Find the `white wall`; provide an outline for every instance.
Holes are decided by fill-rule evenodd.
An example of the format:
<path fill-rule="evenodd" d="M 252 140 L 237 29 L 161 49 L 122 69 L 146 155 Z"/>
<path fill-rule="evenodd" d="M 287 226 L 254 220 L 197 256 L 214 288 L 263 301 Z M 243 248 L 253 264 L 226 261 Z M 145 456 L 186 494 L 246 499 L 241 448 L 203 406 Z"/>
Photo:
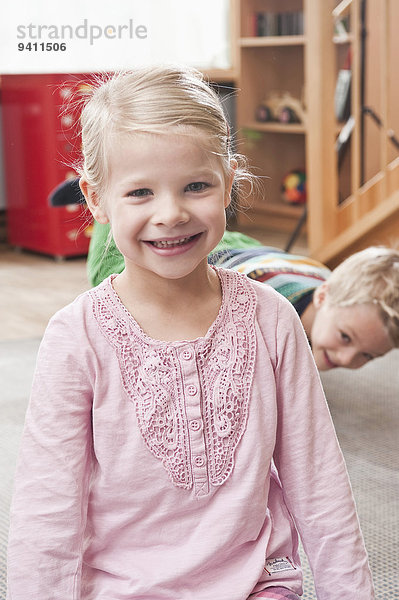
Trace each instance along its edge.
<path fill-rule="evenodd" d="M 228 68 L 230 64 L 229 21 L 229 0 L 223 0 L 99 0 L 71 0 L 50 2 L 46 0 L 18 0 L 14 2 L 2 2 L 0 25 L 0 73 L 25 73 L 78 72 L 127 68 L 137 65 L 158 62 L 178 62 L 201 68 Z M 57 44 L 65 42 L 66 50 L 46 50 L 46 43 Z M 24 49 L 19 52 L 17 44 L 24 44 Z M 30 52 L 25 46 L 30 42 L 31 48 Z M 90 40 L 90 34 L 99 38 Z"/>

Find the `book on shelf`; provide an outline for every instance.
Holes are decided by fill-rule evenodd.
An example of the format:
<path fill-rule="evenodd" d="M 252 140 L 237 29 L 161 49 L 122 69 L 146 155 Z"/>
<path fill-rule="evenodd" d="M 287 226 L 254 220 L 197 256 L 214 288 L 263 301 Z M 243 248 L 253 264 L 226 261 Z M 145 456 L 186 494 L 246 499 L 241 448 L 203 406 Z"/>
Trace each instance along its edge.
<path fill-rule="evenodd" d="M 296 12 L 275 13 L 267 12 L 254 12 L 251 17 L 251 35 L 255 37 L 262 37 L 299 35 L 303 35 L 304 31 L 304 26 L 303 11 L 298 11 Z"/>

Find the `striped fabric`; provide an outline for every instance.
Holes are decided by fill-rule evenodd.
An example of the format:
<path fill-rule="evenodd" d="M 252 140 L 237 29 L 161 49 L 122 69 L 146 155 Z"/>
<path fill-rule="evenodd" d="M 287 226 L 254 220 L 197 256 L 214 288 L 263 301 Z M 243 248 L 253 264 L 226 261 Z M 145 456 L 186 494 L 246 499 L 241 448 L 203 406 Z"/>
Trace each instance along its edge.
<path fill-rule="evenodd" d="M 302 298 L 324 282 L 330 276 L 330 270 L 322 264 L 308 257 L 289 254 L 275 248 L 261 246 L 247 249 L 225 250 L 216 252 L 209 257 L 210 264 L 236 270 L 255 280 L 267 283 L 284 296 L 295 306 Z"/>

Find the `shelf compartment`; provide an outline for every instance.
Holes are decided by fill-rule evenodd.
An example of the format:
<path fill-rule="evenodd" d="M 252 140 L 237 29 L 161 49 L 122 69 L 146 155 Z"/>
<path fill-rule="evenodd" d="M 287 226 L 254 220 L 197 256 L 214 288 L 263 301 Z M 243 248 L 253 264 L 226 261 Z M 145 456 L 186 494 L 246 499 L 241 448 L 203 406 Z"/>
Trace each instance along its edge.
<path fill-rule="evenodd" d="M 280 203 L 269 202 L 266 200 L 263 202 L 257 202 L 251 205 L 248 211 L 244 209 L 238 213 L 237 220 L 239 225 L 248 229 L 274 229 L 283 232 L 292 232 L 298 221 L 303 213 L 304 205 L 291 206 Z M 306 224 L 302 230 L 306 231 Z"/>

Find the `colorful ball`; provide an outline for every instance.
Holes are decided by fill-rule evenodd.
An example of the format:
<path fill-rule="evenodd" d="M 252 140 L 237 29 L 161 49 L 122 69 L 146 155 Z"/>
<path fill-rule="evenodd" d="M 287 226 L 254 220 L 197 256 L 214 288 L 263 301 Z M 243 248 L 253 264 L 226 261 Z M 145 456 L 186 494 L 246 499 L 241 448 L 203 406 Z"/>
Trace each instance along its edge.
<path fill-rule="evenodd" d="M 282 197 L 287 203 L 294 204 L 304 204 L 306 201 L 306 175 L 304 171 L 299 169 L 297 169 L 290 172 L 283 178 L 281 186 Z"/>

